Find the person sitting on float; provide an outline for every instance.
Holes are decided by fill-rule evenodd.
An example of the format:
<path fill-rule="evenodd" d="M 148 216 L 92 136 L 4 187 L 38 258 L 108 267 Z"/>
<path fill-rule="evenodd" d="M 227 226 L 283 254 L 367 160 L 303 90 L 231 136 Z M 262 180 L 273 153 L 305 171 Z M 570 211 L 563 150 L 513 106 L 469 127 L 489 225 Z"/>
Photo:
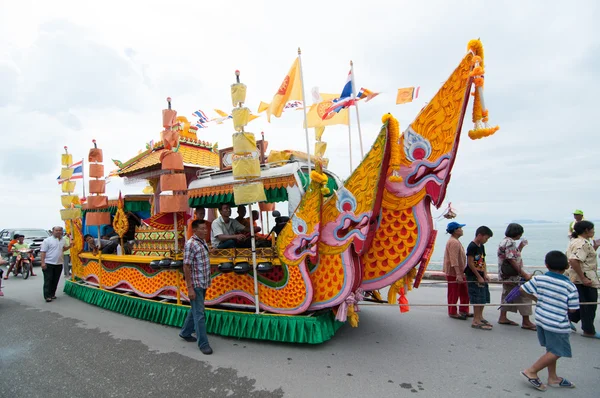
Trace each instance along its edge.
<path fill-rule="evenodd" d="M 212 222 L 211 233 L 211 243 L 214 248 L 221 249 L 249 247 L 249 227 L 246 227 L 235 219 L 231 219 L 231 208 L 229 204 L 221 204 L 219 207 L 219 213 L 222 215 Z"/>
<path fill-rule="evenodd" d="M 101 244 L 101 250 L 102 254 L 115 254 L 117 247 L 119 243 L 118 240 L 94 239 L 92 235 L 87 234 L 83 237 L 87 247 L 88 248 L 84 251 L 91 252 L 96 256 L 100 250 L 98 245 Z"/>

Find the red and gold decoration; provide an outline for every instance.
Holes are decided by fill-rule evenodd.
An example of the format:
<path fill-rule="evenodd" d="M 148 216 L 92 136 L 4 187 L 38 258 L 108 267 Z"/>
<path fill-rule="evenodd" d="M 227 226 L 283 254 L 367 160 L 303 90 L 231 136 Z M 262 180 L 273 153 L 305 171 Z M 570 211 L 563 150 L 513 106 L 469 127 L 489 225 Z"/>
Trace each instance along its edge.
<path fill-rule="evenodd" d="M 160 157 L 162 174 L 160 176 L 159 186 L 161 190 L 159 204 L 159 209 L 161 213 L 173 213 L 173 221 L 174 255 L 179 254 L 180 250 L 178 229 L 177 222 L 177 214 L 181 212 L 185 212 L 189 209 L 188 202 L 187 183 L 184 171 L 183 159 L 181 153 L 179 153 L 179 132 L 182 124 L 177 121 L 177 112 L 171 108 L 171 98 L 167 97 L 168 109 L 162 110 L 163 128 L 162 137 L 164 146 L 167 150 L 161 153 Z"/>
<path fill-rule="evenodd" d="M 100 226 L 111 224 L 111 220 L 110 213 L 103 210 L 108 208 L 108 198 L 105 194 L 105 182 L 103 170 L 103 153 L 102 149 L 98 148 L 95 138 L 92 142 L 94 147 L 89 150 L 88 158 L 89 164 L 89 196 L 87 197 L 86 208 L 88 210 L 86 214 L 86 226 L 98 226 L 98 238 L 100 238 Z"/>
<path fill-rule="evenodd" d="M 113 220 L 113 228 L 115 232 L 119 237 L 122 251 L 124 252 L 124 246 L 123 237 L 125 233 L 129 230 L 129 224 L 127 216 L 122 208 L 124 207 L 121 192 L 119 192 L 119 196 L 118 200 L 117 211 Z"/>

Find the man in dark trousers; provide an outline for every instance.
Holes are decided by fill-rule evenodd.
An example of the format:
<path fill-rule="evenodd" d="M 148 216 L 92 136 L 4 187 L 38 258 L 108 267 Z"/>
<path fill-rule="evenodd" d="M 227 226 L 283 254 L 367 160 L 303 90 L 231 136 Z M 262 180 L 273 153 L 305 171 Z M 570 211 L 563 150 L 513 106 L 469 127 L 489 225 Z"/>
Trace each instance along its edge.
<path fill-rule="evenodd" d="M 211 355 L 213 351 L 209 344 L 207 336 L 205 319 L 204 300 L 206 290 L 210 287 L 211 281 L 209 254 L 208 247 L 205 240 L 207 233 L 206 224 L 205 220 L 196 220 L 192 222 L 193 236 L 185 243 L 183 270 L 191 307 L 179 335 L 183 339 L 189 342 L 197 342 L 201 352 L 206 355 Z M 197 338 L 191 336 L 195 329 Z"/>
<path fill-rule="evenodd" d="M 56 289 L 62 273 L 63 263 L 63 252 L 70 248 L 63 237 L 63 227 L 57 226 L 52 229 L 52 235 L 44 240 L 42 243 L 40 251 L 41 255 L 41 267 L 43 271 L 44 277 L 43 295 L 46 302 L 50 302 L 56 298 Z"/>

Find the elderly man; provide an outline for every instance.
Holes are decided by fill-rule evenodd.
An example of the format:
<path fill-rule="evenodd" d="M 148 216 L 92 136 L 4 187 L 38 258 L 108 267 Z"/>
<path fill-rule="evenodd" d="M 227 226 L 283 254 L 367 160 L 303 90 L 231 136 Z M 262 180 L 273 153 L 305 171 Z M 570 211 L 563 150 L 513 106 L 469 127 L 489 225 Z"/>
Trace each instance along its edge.
<path fill-rule="evenodd" d="M 41 255 L 41 267 L 43 271 L 44 277 L 43 295 L 46 302 L 50 302 L 56 298 L 56 289 L 62 273 L 63 262 L 64 260 L 63 252 L 70 248 L 63 237 L 63 227 L 57 226 L 52 229 L 52 235 L 44 240 L 42 243 L 40 251 Z"/>

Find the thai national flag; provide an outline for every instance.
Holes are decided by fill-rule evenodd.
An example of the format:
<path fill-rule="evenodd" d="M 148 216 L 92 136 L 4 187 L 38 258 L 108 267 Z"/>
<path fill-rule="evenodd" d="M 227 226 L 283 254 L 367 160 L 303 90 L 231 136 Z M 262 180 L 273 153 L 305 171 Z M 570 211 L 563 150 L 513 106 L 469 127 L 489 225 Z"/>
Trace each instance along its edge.
<path fill-rule="evenodd" d="M 70 179 L 70 180 L 79 179 L 83 179 L 83 160 L 81 160 L 77 162 L 72 164 L 69 168 L 73 169 L 73 173 Z M 65 181 L 60 179 L 60 174 L 57 178 L 58 185 Z"/>
<path fill-rule="evenodd" d="M 195 116 L 204 123 L 208 121 L 209 119 L 203 111 L 199 110 L 198 110 L 194 112 L 193 113 L 194 117 Z"/>
<path fill-rule="evenodd" d="M 348 74 L 347 80 L 344 86 L 340 96 L 341 99 L 345 99 L 345 98 L 353 96 L 352 77 L 352 69 Z"/>
<path fill-rule="evenodd" d="M 201 110 L 198 110 L 194 112 L 193 113 L 194 116 L 198 117 L 198 119 L 195 124 L 199 129 L 202 128 L 207 128 L 208 126 L 206 125 L 210 120 L 205 113 Z"/>

